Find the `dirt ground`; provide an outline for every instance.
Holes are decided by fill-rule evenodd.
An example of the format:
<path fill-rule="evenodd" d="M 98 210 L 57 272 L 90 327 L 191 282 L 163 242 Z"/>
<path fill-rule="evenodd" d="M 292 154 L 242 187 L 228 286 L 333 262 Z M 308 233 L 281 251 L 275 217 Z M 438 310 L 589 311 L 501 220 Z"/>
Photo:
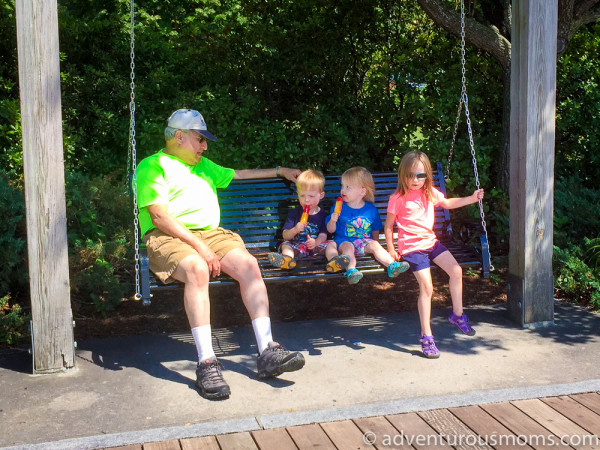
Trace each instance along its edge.
<path fill-rule="evenodd" d="M 365 276 L 358 285 L 349 286 L 344 278 L 335 278 L 297 282 L 267 282 L 272 322 L 285 322 L 312 319 L 349 317 L 363 315 L 373 315 L 416 310 L 418 286 L 414 277 L 408 273 L 392 280 L 383 274 Z M 150 333 L 155 334 L 188 331 L 189 327 L 184 311 L 181 290 L 165 290 L 155 293 L 150 306 L 143 306 L 141 302 L 127 300 L 106 318 L 81 308 L 75 314 L 76 327 L 75 332 L 76 339 L 80 339 Z M 213 328 L 248 325 L 250 321 L 241 300 L 238 286 L 211 286 L 211 315 Z M 497 271 L 492 279 L 484 279 L 477 275 L 470 275 L 465 270 L 464 281 L 464 305 L 486 305 L 506 301 L 506 285 L 504 274 Z M 434 270 L 433 275 L 434 289 L 433 308 L 443 308 L 451 305 L 446 274 Z"/>

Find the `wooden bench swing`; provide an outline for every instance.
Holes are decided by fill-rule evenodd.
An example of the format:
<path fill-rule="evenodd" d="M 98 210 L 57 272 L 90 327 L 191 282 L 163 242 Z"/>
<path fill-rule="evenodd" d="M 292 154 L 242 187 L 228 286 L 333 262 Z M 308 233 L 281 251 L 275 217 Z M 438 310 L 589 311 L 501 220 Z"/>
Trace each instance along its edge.
<path fill-rule="evenodd" d="M 296 268 L 291 271 L 272 267 L 266 258 L 269 252 L 276 251 L 282 239 L 282 226 L 290 209 L 297 205 L 295 186 L 285 179 L 234 180 L 227 189 L 219 191 L 219 199 L 221 210 L 221 226 L 240 234 L 250 252 L 257 258 L 264 280 L 268 282 L 275 281 L 302 280 L 343 276 L 342 273 L 329 273 L 325 271 L 325 257 L 317 257 L 299 260 Z M 181 283 L 163 284 L 156 279 L 149 269 L 148 258 L 144 247 L 140 244 L 138 222 L 138 211 L 136 195 L 136 178 L 135 91 L 134 14 L 134 1 L 131 0 L 131 66 L 130 125 L 129 141 L 131 160 L 134 214 L 136 290 L 134 298 L 143 301 L 144 305 L 150 304 L 153 291 L 183 287 Z M 435 221 L 434 230 L 438 238 L 452 253 L 460 265 L 469 267 L 480 266 L 484 277 L 488 277 L 493 268 L 491 264 L 487 233 L 482 202 L 479 201 L 482 231 L 479 248 L 457 239 L 453 231 L 449 211 L 439 207 L 435 209 Z M 480 188 L 466 89 L 465 64 L 464 10 L 461 16 L 461 36 L 462 88 L 454 132 L 448 160 L 448 172 L 451 161 L 461 114 L 464 107 L 475 178 L 476 188 Z M 397 172 L 373 173 L 376 191 L 375 203 L 385 224 L 388 200 L 397 187 Z M 326 195 L 320 206 L 328 210 L 339 194 L 340 186 L 340 176 L 327 176 L 325 188 Z M 383 272 L 384 268 L 375 259 L 368 257 L 357 257 L 357 268 L 366 274 Z M 433 168 L 435 187 L 446 195 L 445 180 L 441 162 L 437 162 Z M 210 281 L 210 285 L 229 284 L 236 282 L 224 274 Z M 385 237 L 382 230 L 380 234 L 380 241 L 385 248 Z"/>
<path fill-rule="evenodd" d="M 299 260 L 295 269 L 288 270 L 272 267 L 266 258 L 269 252 L 276 251 L 282 239 L 282 227 L 289 211 L 298 204 L 295 186 L 287 180 L 278 178 L 274 179 L 234 180 L 228 188 L 218 192 L 221 209 L 221 226 L 241 235 L 248 249 L 258 260 L 262 275 L 266 282 L 313 279 L 318 278 L 341 277 L 343 273 L 329 273 L 325 271 L 325 257 L 313 257 Z M 475 267 L 480 265 L 484 277 L 490 276 L 489 249 L 486 236 L 482 233 L 480 249 L 455 238 L 448 210 L 438 207 L 435 211 L 435 225 L 434 230 L 439 240 L 447 247 L 462 266 Z M 181 288 L 182 283 L 163 284 L 157 280 L 149 269 L 148 258 L 143 245 L 140 252 L 141 298 L 145 304 L 149 304 L 153 292 L 166 289 Z M 397 184 L 397 172 L 373 173 L 376 188 L 375 203 L 385 224 L 389 196 L 395 191 Z M 327 176 L 325 188 L 326 195 L 319 205 L 328 210 L 339 194 L 340 184 L 340 176 Z M 366 274 L 383 272 L 384 268 L 370 256 L 357 257 L 357 268 Z M 438 162 L 434 168 L 434 186 L 446 195 L 446 190 L 441 163 Z M 225 274 L 211 280 L 210 284 L 215 285 L 236 283 Z M 385 248 L 385 238 L 382 231 L 380 235 L 380 241 Z"/>

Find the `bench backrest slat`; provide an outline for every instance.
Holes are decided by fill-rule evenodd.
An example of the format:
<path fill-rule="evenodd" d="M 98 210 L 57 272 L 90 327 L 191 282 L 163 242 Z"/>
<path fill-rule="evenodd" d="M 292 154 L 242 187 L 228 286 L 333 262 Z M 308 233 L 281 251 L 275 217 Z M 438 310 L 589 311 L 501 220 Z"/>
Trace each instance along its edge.
<path fill-rule="evenodd" d="M 274 251 L 282 238 L 282 227 L 289 211 L 298 204 L 295 186 L 286 180 L 278 179 L 244 180 L 234 180 L 228 188 L 219 192 L 219 200 L 221 207 L 221 225 L 240 234 L 248 247 L 258 251 Z M 375 204 L 379 211 L 383 222 L 385 222 L 389 197 L 395 192 L 397 185 L 397 172 L 373 174 L 376 187 Z M 328 211 L 339 195 L 341 176 L 326 176 L 325 197 L 319 205 Z M 436 207 L 434 230 L 440 239 L 451 232 L 449 211 Z M 446 190 L 440 162 L 434 168 L 434 186 L 446 195 Z M 383 230 L 380 231 L 380 239 L 384 241 Z"/>

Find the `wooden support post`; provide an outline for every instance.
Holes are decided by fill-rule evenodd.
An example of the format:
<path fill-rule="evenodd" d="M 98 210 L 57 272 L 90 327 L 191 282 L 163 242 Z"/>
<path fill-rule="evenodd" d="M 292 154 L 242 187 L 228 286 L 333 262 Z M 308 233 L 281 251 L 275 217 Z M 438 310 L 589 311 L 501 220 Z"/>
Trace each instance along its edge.
<path fill-rule="evenodd" d="M 513 0 L 511 86 L 510 185 L 510 233 L 508 311 L 511 318 L 522 326 L 527 327 L 552 323 L 554 311 L 552 266 L 553 236 L 554 153 L 555 125 L 556 55 L 558 0 Z"/>
<path fill-rule="evenodd" d="M 32 329 L 33 337 L 34 373 L 49 373 L 74 368 L 74 350 L 73 319 L 70 302 L 63 151 L 57 7 L 56 0 L 40 1 L 16 0 L 17 38 L 22 127 L 29 270 L 33 324 Z"/>

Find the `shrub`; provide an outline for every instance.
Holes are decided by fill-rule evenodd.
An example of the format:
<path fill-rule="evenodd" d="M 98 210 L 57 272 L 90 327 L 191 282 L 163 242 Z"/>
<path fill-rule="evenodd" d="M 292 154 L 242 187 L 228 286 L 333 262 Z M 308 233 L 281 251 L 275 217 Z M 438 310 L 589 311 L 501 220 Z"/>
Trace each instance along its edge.
<path fill-rule="evenodd" d="M 22 238 L 24 227 L 25 206 L 23 192 L 17 188 L 10 185 L 6 174 L 0 169 L 0 215 L 1 219 L 0 224 L 0 260 L 3 264 L 0 274 L 0 296 L 5 295 L 12 290 L 19 290 L 26 286 L 25 254 L 26 250 L 24 239 Z"/>
<path fill-rule="evenodd" d="M 71 172 L 67 174 L 67 211 L 70 258 L 71 285 L 74 302 L 93 303 L 97 311 L 104 315 L 115 308 L 122 300 L 128 289 L 128 284 L 121 279 L 128 273 L 128 268 L 133 265 L 133 245 L 132 240 L 133 216 L 126 184 L 110 176 L 92 177 L 86 174 Z"/>
<path fill-rule="evenodd" d="M 19 304 L 10 304 L 10 296 L 5 296 L 0 298 L 0 345 L 5 344 L 14 344 L 26 337 L 28 334 L 28 325 L 30 320 L 30 316 L 24 313 Z"/>
<path fill-rule="evenodd" d="M 600 191 L 586 187 L 578 176 L 572 176 L 567 178 L 560 178 L 556 180 L 554 203 L 554 244 L 561 248 L 565 248 L 572 244 L 579 245 L 583 237 L 593 238 L 600 235 L 600 215 L 598 211 L 600 207 Z"/>
<path fill-rule="evenodd" d="M 600 270 L 590 267 L 585 260 L 585 255 L 589 248 L 595 245 L 588 239 L 584 239 L 583 247 L 571 246 L 566 249 L 561 249 L 555 246 L 554 249 L 553 265 L 556 287 L 564 297 L 571 301 L 585 305 L 590 304 L 596 310 L 600 309 Z"/>

